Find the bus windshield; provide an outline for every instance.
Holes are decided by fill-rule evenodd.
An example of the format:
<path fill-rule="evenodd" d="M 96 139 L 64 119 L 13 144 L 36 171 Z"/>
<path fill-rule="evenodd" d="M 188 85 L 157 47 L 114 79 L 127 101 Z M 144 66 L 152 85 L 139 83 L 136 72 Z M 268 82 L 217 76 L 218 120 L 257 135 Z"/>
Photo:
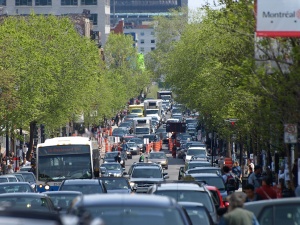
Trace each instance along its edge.
<path fill-rule="evenodd" d="M 88 179 L 92 178 L 92 168 L 91 161 L 90 146 L 67 145 L 65 146 L 52 146 L 40 148 L 38 150 L 38 159 L 37 164 L 38 180 L 43 181 L 60 181 L 66 179 L 75 179 L 84 178 Z"/>

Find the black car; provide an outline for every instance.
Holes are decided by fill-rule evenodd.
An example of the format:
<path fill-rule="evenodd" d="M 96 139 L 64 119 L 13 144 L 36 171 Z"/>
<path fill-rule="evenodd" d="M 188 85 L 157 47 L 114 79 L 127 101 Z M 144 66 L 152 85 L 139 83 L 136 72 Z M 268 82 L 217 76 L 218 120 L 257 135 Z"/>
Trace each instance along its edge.
<path fill-rule="evenodd" d="M 57 213 L 57 210 L 54 205 L 49 196 L 45 195 L 46 194 L 34 193 L 7 193 L 5 194 L 1 194 L 0 197 L 0 205 L 7 206 L 12 207 L 10 208 L 16 209 L 34 211 L 39 211 Z"/>
<path fill-rule="evenodd" d="M 128 179 L 127 179 L 123 177 L 101 177 L 97 179 L 99 179 L 102 180 L 103 184 L 104 184 L 107 190 L 107 193 L 132 193 L 133 190 L 130 185 Z"/>
<path fill-rule="evenodd" d="M 123 128 L 115 128 L 112 133 L 112 136 L 119 137 L 121 138 L 127 135 L 129 132 Z"/>
<path fill-rule="evenodd" d="M 201 203 L 206 206 L 206 207 L 210 214 L 214 222 L 217 223 L 217 214 L 214 202 L 210 192 L 209 191 L 205 186 L 197 182 L 185 182 L 175 181 L 170 183 L 166 182 L 166 183 L 155 184 L 151 187 L 148 190 L 148 194 L 160 195 L 172 197 L 173 198 L 179 202 L 192 202 Z"/>
<path fill-rule="evenodd" d="M 61 184 L 59 188 L 59 191 L 76 191 L 80 192 L 85 195 L 89 194 L 93 194 L 97 193 L 101 194 L 102 193 L 107 193 L 106 187 L 103 184 L 101 180 L 95 179 L 74 179 L 70 180 L 64 180 Z"/>
<path fill-rule="evenodd" d="M 193 224 L 210 225 L 214 225 L 214 223 L 212 219 L 210 214 L 207 209 L 204 205 L 200 203 L 190 202 L 178 202 L 187 212 Z"/>
<path fill-rule="evenodd" d="M 90 195 L 75 199 L 70 210 L 70 214 L 75 215 L 80 217 L 87 214 L 93 218 L 97 217 L 101 217 L 106 225 L 122 225 L 126 224 L 135 225 L 154 225 L 152 224 L 161 225 L 192 225 L 191 220 L 183 209 L 174 199 L 164 196 L 136 195 L 112 194 L 108 194 L 106 195 Z"/>
<path fill-rule="evenodd" d="M 43 192 L 43 194 L 45 194 L 50 197 L 55 207 L 59 208 L 59 212 L 62 213 L 66 213 L 69 207 L 74 199 L 79 196 L 82 196 L 82 193 L 77 191 L 50 191 L 46 192 Z"/>

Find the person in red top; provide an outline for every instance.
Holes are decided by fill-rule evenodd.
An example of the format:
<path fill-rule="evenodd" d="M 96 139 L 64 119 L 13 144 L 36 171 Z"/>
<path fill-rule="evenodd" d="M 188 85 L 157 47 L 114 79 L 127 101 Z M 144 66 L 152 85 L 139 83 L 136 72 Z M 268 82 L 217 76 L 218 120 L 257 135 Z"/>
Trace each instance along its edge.
<path fill-rule="evenodd" d="M 266 176 L 262 178 L 262 186 L 260 188 L 256 189 L 256 193 L 261 196 L 263 200 L 271 199 L 275 199 L 277 198 L 277 194 L 275 190 L 273 189 L 271 185 L 272 185 L 272 180 L 267 176 Z"/>

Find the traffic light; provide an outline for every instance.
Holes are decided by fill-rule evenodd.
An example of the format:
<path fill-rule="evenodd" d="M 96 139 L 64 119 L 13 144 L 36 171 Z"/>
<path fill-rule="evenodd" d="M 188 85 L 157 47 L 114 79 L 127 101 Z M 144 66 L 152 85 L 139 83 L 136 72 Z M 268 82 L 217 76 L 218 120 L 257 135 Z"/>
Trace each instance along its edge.
<path fill-rule="evenodd" d="M 233 127 L 235 126 L 235 122 L 233 120 L 231 123 L 232 128 Z"/>
<path fill-rule="evenodd" d="M 40 126 L 41 136 L 41 142 L 43 143 L 45 140 L 45 127 L 42 123 Z"/>

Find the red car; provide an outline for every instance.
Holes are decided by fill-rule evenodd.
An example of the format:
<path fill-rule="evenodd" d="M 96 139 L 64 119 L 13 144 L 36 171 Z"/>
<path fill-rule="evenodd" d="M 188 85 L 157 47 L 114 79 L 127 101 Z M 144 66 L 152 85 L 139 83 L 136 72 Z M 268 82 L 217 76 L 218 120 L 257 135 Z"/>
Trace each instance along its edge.
<path fill-rule="evenodd" d="M 224 200 L 223 199 L 220 192 L 217 187 L 213 186 L 206 185 L 207 189 L 211 192 L 215 205 L 216 205 L 220 206 L 216 208 L 228 208 L 229 206 L 229 202 Z"/>

